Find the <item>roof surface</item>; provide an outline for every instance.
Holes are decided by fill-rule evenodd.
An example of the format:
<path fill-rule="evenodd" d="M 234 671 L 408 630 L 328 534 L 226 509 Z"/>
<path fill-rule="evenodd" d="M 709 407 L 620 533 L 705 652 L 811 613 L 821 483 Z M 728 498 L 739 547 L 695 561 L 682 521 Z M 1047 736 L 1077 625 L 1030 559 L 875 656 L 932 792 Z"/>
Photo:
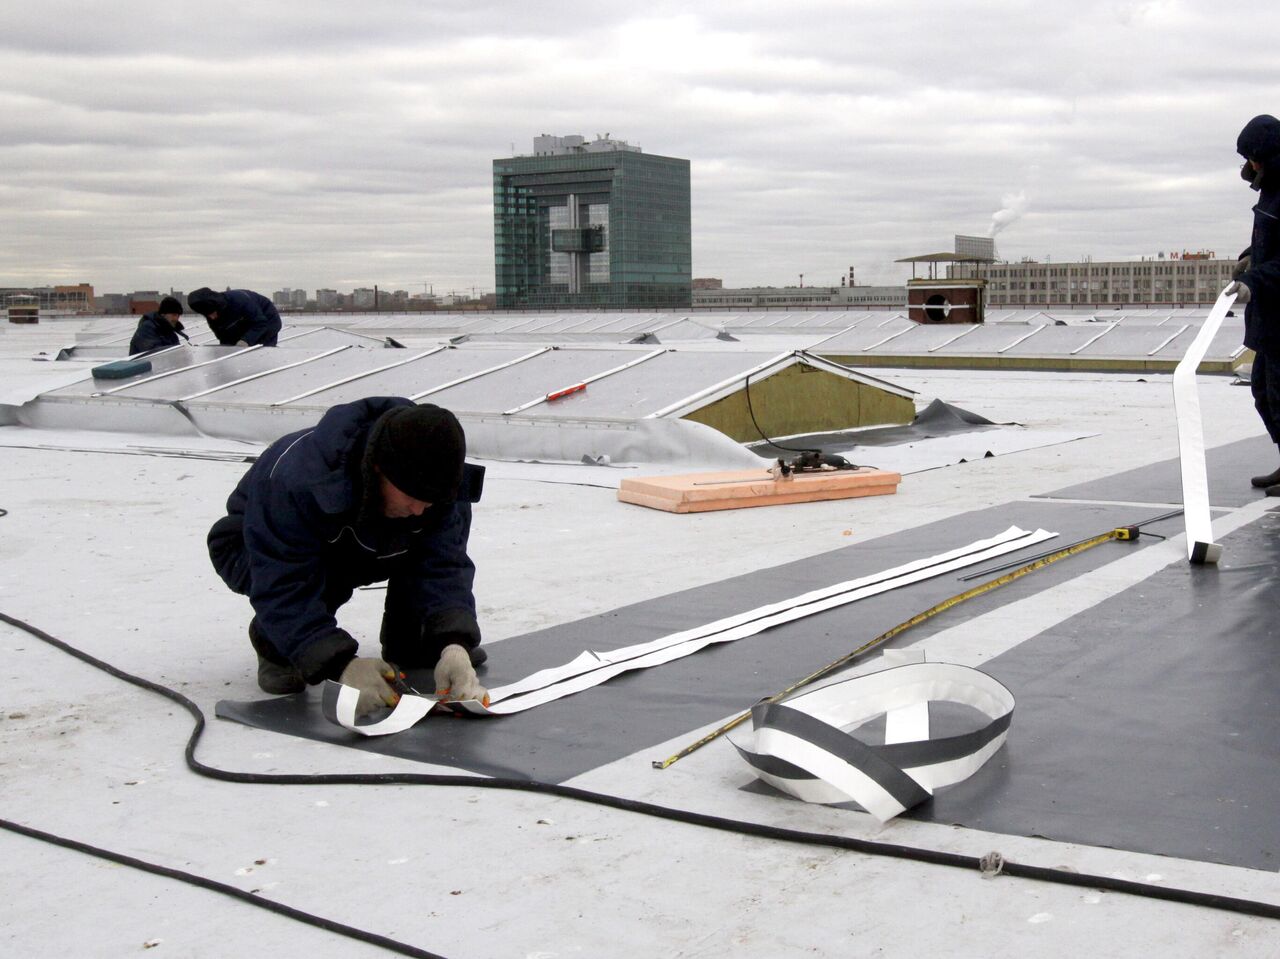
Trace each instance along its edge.
<path fill-rule="evenodd" d="M 0 716 L 2 818 L 184 871 L 445 956 L 1014 955 L 1274 956 L 1279 933 L 1274 921 L 1129 895 L 969 871 L 884 856 L 738 835 L 553 796 L 461 786 L 248 785 L 213 781 L 190 773 L 181 758 L 191 719 L 173 704 L 79 663 L 22 630 L 0 624 L 5 700 Z M 907 475 L 895 496 L 680 516 L 617 503 L 613 489 L 622 470 L 492 461 L 471 537 L 481 621 L 495 667 L 520 636 L 683 592 L 846 550 L 861 562 L 894 566 L 881 543 L 918 543 L 939 523 L 994 525 L 1018 510 L 1064 519 L 1063 531 L 1147 519 L 1153 511 L 1138 486 L 1132 506 L 1061 500 L 1047 513 L 1041 495 L 1169 459 L 1177 450 L 1168 375 L 895 369 L 876 373 L 919 393 L 918 409 L 937 396 L 998 422 L 1092 437 Z M 182 691 L 211 718 L 198 756 L 211 766 L 261 773 L 443 772 L 442 768 L 211 719 L 216 701 L 259 699 L 245 630 L 249 608 L 214 576 L 203 538 L 256 447 L 250 444 L 0 426 L 0 610 L 122 669 Z M 193 887 L 9 833 L 0 833 L 0 874 L 11 905 L 2 940 L 13 954 L 174 955 L 382 956 L 389 953 Z M 568 785 L 680 809 L 811 832 L 977 856 L 998 850 L 1011 862 L 1280 903 L 1276 871 L 902 818 L 882 826 L 859 811 L 802 804 L 759 789 L 729 743 L 720 740 L 661 772 L 650 767 L 726 717 L 572 777 Z M 907 640 L 935 658 L 980 663 L 1186 563 L 1173 525 L 1170 542 L 1064 561 L 1033 595 L 964 610 Z M 1201 404 L 1210 445 L 1223 448 L 1261 433 L 1247 390 L 1224 377 L 1201 377 Z M 64 364 L 31 360 L 68 343 L 67 327 L 0 333 L 0 380 L 57 387 Z M 1269 505 L 1238 475 L 1218 519 L 1224 531 L 1260 521 Z M 383 594 L 360 590 L 339 618 L 374 652 Z M 592 719 L 569 698 L 563 705 L 569 718 L 541 748 L 572 751 Z M 1203 794 L 1199 816 L 1227 832 L 1244 828 L 1237 805 Z M 1203 643 L 1208 667 L 1232 648 L 1226 630 Z M 1073 697 L 1071 668 L 1048 674 L 1063 699 Z M 784 688 L 796 673 L 769 666 L 765 688 Z M 1010 746 L 1030 750 L 1014 714 Z M 469 735 L 501 736 L 501 727 L 466 726 Z M 1165 809 L 1159 795 L 1145 798 L 1154 819 Z M 1136 621 L 1122 635 L 1146 636 Z M 1229 547 L 1220 575 L 1233 573 Z"/>

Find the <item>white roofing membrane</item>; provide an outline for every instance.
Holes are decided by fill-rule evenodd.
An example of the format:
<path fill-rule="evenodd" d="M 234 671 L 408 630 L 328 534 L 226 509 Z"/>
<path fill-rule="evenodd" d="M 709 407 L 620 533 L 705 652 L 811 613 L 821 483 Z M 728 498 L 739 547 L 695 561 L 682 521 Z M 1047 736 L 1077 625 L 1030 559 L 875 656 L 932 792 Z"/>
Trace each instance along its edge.
<path fill-rule="evenodd" d="M 1117 955 L 1268 957 L 1275 954 L 1275 922 L 1218 910 L 872 856 L 742 837 L 547 796 L 456 788 L 236 785 L 197 778 L 181 762 L 190 721 L 175 706 L 72 660 L 13 627 L 1 625 L 6 697 L 0 720 L 4 818 L 187 872 L 456 959 L 472 956 L 835 955 L 1028 955 L 1057 959 Z M 1007 423 L 1095 434 L 1082 441 L 911 475 L 893 496 L 680 517 L 620 504 L 581 467 L 572 486 L 560 467 L 491 462 L 470 542 L 481 621 L 494 657 L 513 636 L 776 565 L 1165 459 L 1176 449 L 1168 375 L 900 369 L 885 373 L 892 381 Z M 93 433 L 10 426 L 0 470 L 0 609 L 130 672 L 179 688 L 211 716 L 215 700 L 257 698 L 252 656 L 244 636 L 248 606 L 215 580 L 203 537 L 244 468 L 225 439 L 197 456 L 125 456 L 94 450 Z M 383 956 L 387 952 L 188 886 L 4 832 L 0 839 L 8 950 L 20 955 L 300 955 L 324 959 Z M 723 740 L 658 773 L 649 763 L 686 745 L 690 735 L 573 779 L 572 785 L 724 817 L 975 856 L 997 850 L 1011 861 L 1280 903 L 1280 878 L 1275 873 L 902 819 L 883 827 L 850 810 L 804 805 L 747 788 L 754 778 Z M 1114 562 L 1023 601 L 953 617 L 912 646 L 934 660 L 980 664 L 1000 649 L 1143 581 L 1145 568 L 1182 548 L 1175 541 Z M 210 719 L 199 758 L 222 768 L 268 773 L 448 771 Z M 1200 377 L 1205 434 L 1221 445 L 1259 434 L 1248 391 L 1221 377 Z M 0 379 L 30 392 L 76 372 L 76 363 L 31 362 L 38 336 L 0 331 Z M 340 618 L 374 655 L 384 593 L 359 590 Z M 162 437 L 119 434 L 134 453 Z M 1211 797 L 1206 812 L 1229 828 L 1229 811 Z M 135 414 L 148 403 L 103 398 Z M 53 353 L 65 340 L 55 335 L 37 349 Z"/>

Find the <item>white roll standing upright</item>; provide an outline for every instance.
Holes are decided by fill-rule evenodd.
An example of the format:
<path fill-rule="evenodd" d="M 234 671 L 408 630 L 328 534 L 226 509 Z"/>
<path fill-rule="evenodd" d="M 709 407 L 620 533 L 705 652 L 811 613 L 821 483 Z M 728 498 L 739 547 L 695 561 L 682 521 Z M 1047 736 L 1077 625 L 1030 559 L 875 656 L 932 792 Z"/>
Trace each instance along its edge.
<path fill-rule="evenodd" d="M 1178 436 L 1181 479 L 1188 557 L 1192 564 L 1216 564 L 1220 559 L 1222 546 L 1213 542 L 1204 447 L 1203 427 L 1196 378 L 1197 369 L 1236 296 L 1223 291 L 1219 296 L 1205 322 L 1173 374 L 1173 393 Z"/>

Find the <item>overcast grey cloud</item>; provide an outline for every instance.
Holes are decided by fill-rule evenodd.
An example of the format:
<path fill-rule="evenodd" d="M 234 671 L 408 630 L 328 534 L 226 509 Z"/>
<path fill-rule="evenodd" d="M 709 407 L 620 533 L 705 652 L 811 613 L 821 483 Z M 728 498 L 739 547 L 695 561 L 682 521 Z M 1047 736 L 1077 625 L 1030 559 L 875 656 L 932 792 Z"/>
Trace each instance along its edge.
<path fill-rule="evenodd" d="M 1236 176 L 1235 135 L 1258 112 L 1280 113 L 1280 11 L 1258 3 L 1243 12 L 1207 2 L 863 2 L 505 2 L 276 2 L 224 4 L 130 0 L 107 5 L 49 0 L 0 13 L 0 285 L 91 281 L 99 291 L 235 286 L 262 289 L 366 286 L 444 291 L 493 288 L 491 159 L 529 150 L 538 133 L 609 133 L 652 152 L 692 161 L 694 274 L 723 277 L 727 285 L 836 283 L 851 264 L 862 282 L 897 282 L 904 274 L 897 257 L 950 248 L 952 233 L 997 233 L 999 252 L 1008 258 L 1105 259 L 1203 247 L 1231 256 L 1246 244 L 1252 195 Z"/>

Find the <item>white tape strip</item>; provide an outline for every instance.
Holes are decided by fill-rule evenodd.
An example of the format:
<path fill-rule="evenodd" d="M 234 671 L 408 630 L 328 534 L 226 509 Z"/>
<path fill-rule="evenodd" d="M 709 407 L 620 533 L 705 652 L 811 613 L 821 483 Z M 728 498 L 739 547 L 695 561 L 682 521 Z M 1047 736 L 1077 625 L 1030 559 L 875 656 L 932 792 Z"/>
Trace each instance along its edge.
<path fill-rule="evenodd" d="M 1178 434 L 1181 477 L 1188 557 L 1191 562 L 1217 564 L 1223 548 L 1213 541 L 1204 450 L 1203 426 L 1195 373 L 1236 296 L 1223 292 L 1218 298 L 1205 322 L 1173 374 L 1173 395 Z"/>
<path fill-rule="evenodd" d="M 627 671 L 662 665 L 712 645 L 751 636 L 775 626 L 989 560 L 1037 544 L 1059 535 L 1042 529 L 1030 532 L 1014 526 L 1002 533 L 938 555 L 911 562 L 895 568 L 828 587 L 643 643 L 607 652 L 585 651 L 568 663 L 540 671 L 514 683 L 490 690 L 490 706 L 474 701 L 439 703 L 430 698 L 404 695 L 393 713 L 378 723 L 362 725 L 355 724 L 355 701 L 331 691 L 329 686 L 345 689 L 335 683 L 325 685 L 325 714 L 332 721 L 365 735 L 382 735 L 407 729 L 433 708 L 481 716 L 513 714 L 591 688 Z M 893 725 L 902 724 L 906 735 L 920 727 L 922 715 L 909 707 Z"/>
<path fill-rule="evenodd" d="M 1003 533 L 948 552 L 829 587 L 626 648 L 604 652 L 587 651 L 565 665 L 536 673 L 516 683 L 490 690 L 490 707 L 477 706 L 473 712 L 494 714 L 512 714 L 591 687 L 626 671 L 660 665 L 690 654 L 713 644 L 733 641 L 791 621 L 988 560 L 1044 541 L 1059 535 L 1042 529 L 1030 532 L 1012 526 Z"/>
<path fill-rule="evenodd" d="M 980 671 L 952 664 L 922 663 L 896 667 L 835 683 L 779 703 L 762 703 L 753 710 L 753 731 L 750 742 L 731 741 L 759 778 L 776 788 L 805 801 L 826 804 L 855 802 L 883 822 L 929 798 L 937 789 L 962 781 L 978 770 L 1004 744 L 1014 708 L 1014 697 L 1003 685 Z M 921 738 L 870 746 L 845 731 L 877 716 L 938 701 L 965 704 L 983 713 L 989 721 L 971 733 L 931 740 L 927 720 Z"/>
<path fill-rule="evenodd" d="M 381 736 L 400 732 L 412 726 L 429 713 L 436 704 L 436 700 L 409 694 L 401 696 L 400 701 L 388 716 L 377 722 L 358 725 L 356 713 L 360 690 L 332 681 L 325 681 L 322 693 L 322 711 L 328 720 L 365 736 Z"/>

